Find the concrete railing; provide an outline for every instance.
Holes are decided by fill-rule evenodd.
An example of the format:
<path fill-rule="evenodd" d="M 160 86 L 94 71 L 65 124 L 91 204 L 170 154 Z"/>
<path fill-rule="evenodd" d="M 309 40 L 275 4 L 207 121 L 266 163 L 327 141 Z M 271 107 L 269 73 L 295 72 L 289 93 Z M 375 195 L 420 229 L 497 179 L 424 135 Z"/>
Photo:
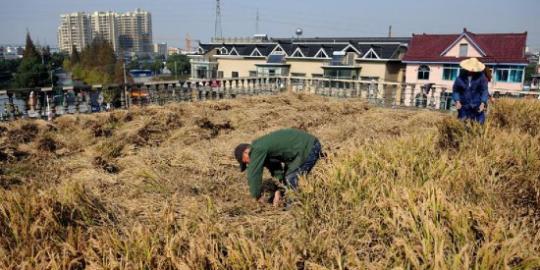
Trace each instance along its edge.
<path fill-rule="evenodd" d="M 452 109 L 451 96 L 451 89 L 445 86 L 418 84 L 397 83 L 393 82 L 354 80 L 337 80 L 321 78 L 285 77 L 247 77 L 220 79 L 202 79 L 183 81 L 158 81 L 141 84 L 119 85 L 96 85 L 82 88 L 64 87 L 33 89 L 21 89 L 0 91 L 0 120 L 8 120 L 21 117 L 40 118 L 51 118 L 56 115 L 97 112 L 117 108 L 129 108 L 130 106 L 161 105 L 171 102 L 189 102 L 236 98 L 240 96 L 271 95 L 286 91 L 297 93 L 309 93 L 324 96 L 339 98 L 362 98 L 377 106 L 398 107 L 413 107 L 437 110 L 448 110 Z M 529 95 L 537 97 L 539 93 L 524 92 L 500 91 L 500 95 L 509 93 L 520 96 Z"/>

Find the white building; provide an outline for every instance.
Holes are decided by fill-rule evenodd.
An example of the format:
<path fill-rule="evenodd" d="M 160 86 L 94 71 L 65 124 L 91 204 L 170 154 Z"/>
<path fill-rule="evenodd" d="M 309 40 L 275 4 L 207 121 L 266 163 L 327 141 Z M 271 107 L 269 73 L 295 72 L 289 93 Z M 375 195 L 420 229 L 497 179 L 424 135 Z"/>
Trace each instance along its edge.
<path fill-rule="evenodd" d="M 92 37 L 90 22 L 90 19 L 88 15 L 82 12 L 75 12 L 77 13 L 65 14 L 61 14 L 61 23 L 58 29 L 58 45 L 60 50 L 69 52 L 71 53 L 74 46 L 79 52 L 85 47 L 91 43 Z"/>
<path fill-rule="evenodd" d="M 151 13 L 137 9 L 136 11 L 117 15 L 120 30 L 119 41 L 120 47 L 124 54 L 137 55 L 150 55 L 153 51 Z"/>
<path fill-rule="evenodd" d="M 92 34 L 92 38 L 99 37 L 110 42 L 113 47 L 116 52 L 119 48 L 118 40 L 119 34 L 118 20 L 116 18 L 116 13 L 110 12 L 95 12 L 90 15 L 91 20 Z"/>
<path fill-rule="evenodd" d="M 75 46 L 79 52 L 86 46 L 90 44 L 93 39 L 99 37 L 110 42 L 116 52 L 131 55 L 149 55 L 153 53 L 152 40 L 152 32 L 151 13 L 137 9 L 136 11 L 124 13 L 106 12 L 96 12 L 89 14 L 82 12 L 61 15 L 61 23 L 58 29 L 58 43 L 60 51 L 72 52 L 72 47 Z"/>
<path fill-rule="evenodd" d="M 162 56 L 166 59 L 168 55 L 168 50 L 167 43 L 157 43 L 155 44 L 154 45 L 154 52 L 156 56 Z"/>

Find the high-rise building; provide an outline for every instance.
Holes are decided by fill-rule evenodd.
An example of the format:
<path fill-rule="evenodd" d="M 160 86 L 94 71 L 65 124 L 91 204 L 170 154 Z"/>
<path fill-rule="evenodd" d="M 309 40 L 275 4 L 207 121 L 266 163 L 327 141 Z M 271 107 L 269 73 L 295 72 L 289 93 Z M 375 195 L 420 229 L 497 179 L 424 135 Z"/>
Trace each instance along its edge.
<path fill-rule="evenodd" d="M 75 47 L 79 51 L 80 51 L 91 42 L 92 39 L 90 23 L 90 19 L 86 13 L 80 12 L 68 14 L 61 14 L 61 24 L 58 29 L 58 41 L 59 49 L 63 51 L 72 52 L 72 48 Z"/>
<path fill-rule="evenodd" d="M 119 33 L 117 17 L 115 13 L 111 12 L 95 12 L 90 15 L 91 20 L 92 34 L 92 38 L 96 38 L 98 37 L 102 39 L 110 42 L 116 52 L 119 48 L 118 39 Z"/>
<path fill-rule="evenodd" d="M 135 11 L 122 14 L 119 14 L 118 19 L 120 33 L 119 40 L 120 48 L 124 54 L 134 54 L 138 55 L 151 53 L 153 51 L 152 32 L 151 13 L 138 9 Z"/>
<path fill-rule="evenodd" d="M 82 12 L 61 15 L 61 24 L 58 30 L 58 38 L 59 50 L 71 53 L 74 45 L 80 51 L 86 46 L 95 38 L 101 38 L 110 42 L 116 52 L 127 55 L 149 55 L 153 53 L 151 13 L 137 9 L 136 11 L 124 13 L 106 12 L 96 12 L 89 14 Z"/>
<path fill-rule="evenodd" d="M 157 43 L 155 44 L 154 45 L 154 51 L 155 55 L 163 57 L 166 59 L 168 55 L 168 50 L 167 43 Z"/>

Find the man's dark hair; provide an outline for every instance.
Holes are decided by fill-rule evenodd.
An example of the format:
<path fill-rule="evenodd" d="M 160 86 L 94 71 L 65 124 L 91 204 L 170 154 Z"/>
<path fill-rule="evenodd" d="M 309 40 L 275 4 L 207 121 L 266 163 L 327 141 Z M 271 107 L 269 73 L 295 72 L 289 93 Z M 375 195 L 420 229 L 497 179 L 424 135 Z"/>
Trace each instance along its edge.
<path fill-rule="evenodd" d="M 234 153 L 236 159 L 239 163 L 241 172 L 245 171 L 247 165 L 243 162 L 242 157 L 245 150 L 250 147 L 250 144 L 248 144 L 242 143 L 244 144 L 240 144 L 235 148 Z"/>

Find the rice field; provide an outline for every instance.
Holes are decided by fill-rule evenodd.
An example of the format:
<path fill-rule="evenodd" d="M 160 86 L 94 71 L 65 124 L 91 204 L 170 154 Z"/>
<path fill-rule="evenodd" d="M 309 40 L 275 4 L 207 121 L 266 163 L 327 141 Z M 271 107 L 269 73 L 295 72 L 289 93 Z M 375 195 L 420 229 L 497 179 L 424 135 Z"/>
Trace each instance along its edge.
<path fill-rule="evenodd" d="M 540 269 L 540 102 L 533 100 L 498 100 L 489 107 L 488 121 L 484 127 L 456 121 L 453 115 L 430 111 L 396 110 L 373 107 L 359 99 L 340 100 L 309 95 L 285 95 L 175 104 L 88 115 L 66 115 L 51 122 L 23 120 L 0 125 L 0 269 Z M 294 203 L 287 209 L 259 203 L 249 197 L 246 177 L 239 170 L 232 153 L 238 143 L 249 141 L 285 126 L 307 130 L 319 138 L 328 157 L 318 163 L 311 175 L 301 179 L 301 193 L 287 193 Z M 264 176 L 268 195 L 276 186 L 269 174 Z"/>

